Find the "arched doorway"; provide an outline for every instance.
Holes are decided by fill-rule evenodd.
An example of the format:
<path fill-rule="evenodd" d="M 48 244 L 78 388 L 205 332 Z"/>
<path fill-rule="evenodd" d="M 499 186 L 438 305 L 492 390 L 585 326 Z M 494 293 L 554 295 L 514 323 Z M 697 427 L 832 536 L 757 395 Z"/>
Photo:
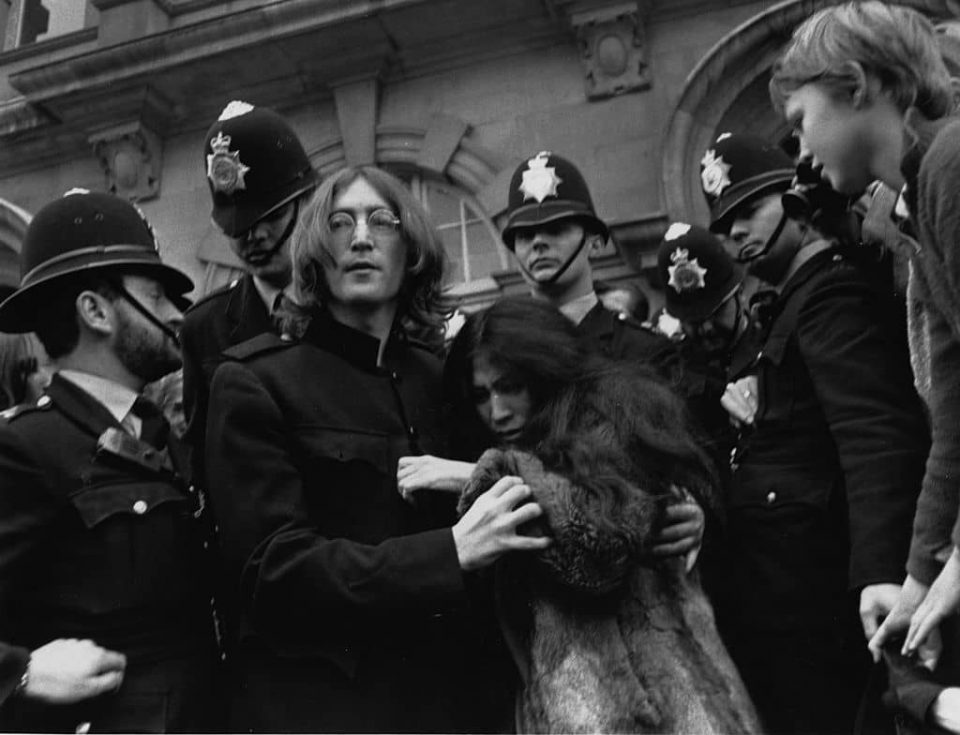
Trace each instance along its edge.
<path fill-rule="evenodd" d="M 707 207 L 700 189 L 699 162 L 704 152 L 720 133 L 730 131 L 756 134 L 773 141 L 784 140 L 790 131 L 770 105 L 767 88 L 770 70 L 795 27 L 811 14 L 822 7 L 837 4 L 837 0 L 787 0 L 759 14 L 735 29 L 717 43 L 691 72 L 668 123 L 661 169 L 666 208 L 670 220 L 706 222 L 708 218 Z M 897 0 L 924 13 L 936 22 L 957 17 L 956 3 L 949 0 Z"/>

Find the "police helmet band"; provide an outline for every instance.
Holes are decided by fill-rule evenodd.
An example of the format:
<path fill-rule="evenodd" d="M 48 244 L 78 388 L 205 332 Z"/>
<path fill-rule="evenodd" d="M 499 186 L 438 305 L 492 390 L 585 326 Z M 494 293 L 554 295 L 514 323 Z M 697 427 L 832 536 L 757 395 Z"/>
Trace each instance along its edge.
<path fill-rule="evenodd" d="M 142 255 L 152 253 L 146 247 L 134 245 L 111 245 L 107 246 L 93 246 L 71 250 L 43 261 L 21 277 L 21 287 L 38 276 L 37 274 L 47 270 L 52 266 L 93 254 L 115 255 L 132 254 Z"/>

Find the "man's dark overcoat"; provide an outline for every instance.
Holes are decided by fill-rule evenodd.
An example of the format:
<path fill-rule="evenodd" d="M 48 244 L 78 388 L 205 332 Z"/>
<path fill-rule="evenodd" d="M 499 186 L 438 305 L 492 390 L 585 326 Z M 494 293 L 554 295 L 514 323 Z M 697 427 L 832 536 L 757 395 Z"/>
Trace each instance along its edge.
<path fill-rule="evenodd" d="M 118 692 L 74 705 L 46 705 L 12 697 L 0 711 L 0 724 L 5 729 L 33 731 L 74 731 L 82 722 L 91 722 L 91 731 L 151 732 L 216 730 L 223 728 L 214 689 L 217 657 L 199 523 L 197 498 L 167 463 L 149 466 L 115 454 L 98 452 L 98 438 L 108 429 L 124 430 L 101 403 L 67 380 L 56 376 L 36 405 L 12 409 L 0 426 L 0 639 L 32 650 L 56 638 L 86 638 L 128 657 L 123 685 Z"/>
<path fill-rule="evenodd" d="M 194 449 L 195 470 L 202 470 L 203 444 L 206 427 L 206 414 L 209 397 L 209 387 L 216 369 L 223 360 L 223 351 L 265 332 L 275 332 L 270 315 L 250 275 L 246 275 L 211 293 L 196 303 L 186 312 L 180 334 L 183 362 L 183 400 L 187 429 L 186 438 Z"/>
<path fill-rule="evenodd" d="M 833 246 L 813 256 L 788 280 L 774 308 L 769 330 L 754 366 L 758 376 L 759 404 L 754 427 L 738 449 L 732 487 L 726 501 L 730 552 L 724 598 L 718 601 L 718 622 L 757 705 L 772 731 L 832 731 L 846 727 L 867 669 L 866 651 L 857 613 L 857 594 L 865 585 L 902 582 L 915 505 L 928 448 L 928 431 L 920 401 L 914 389 L 902 331 L 895 330 L 891 303 L 843 251 Z"/>
<path fill-rule="evenodd" d="M 439 362 L 433 355 L 396 332 L 387 344 L 382 368 L 377 365 L 379 341 L 318 313 L 299 343 L 267 334 L 231 349 L 213 379 L 207 435 L 207 464 L 226 577 L 231 589 L 225 607 L 236 653 L 235 723 L 257 731 L 416 732 L 478 730 L 485 726 L 469 710 L 491 716 L 496 709 L 483 700 L 504 681 L 485 664 L 485 628 L 465 631 L 467 595 L 450 526 L 452 505 L 441 512 L 427 504 L 436 497 L 425 493 L 414 506 L 402 500 L 395 485 L 398 457 L 426 452 L 442 455 Z M 485 685 L 470 683 L 476 675 Z"/>

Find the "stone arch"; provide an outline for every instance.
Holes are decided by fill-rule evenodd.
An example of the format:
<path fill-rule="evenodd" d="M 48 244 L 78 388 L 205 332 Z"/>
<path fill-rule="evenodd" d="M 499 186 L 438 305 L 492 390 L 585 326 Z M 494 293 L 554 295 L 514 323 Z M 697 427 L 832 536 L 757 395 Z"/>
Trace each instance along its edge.
<path fill-rule="evenodd" d="M 788 129 L 769 105 L 765 89 L 770 69 L 796 26 L 818 9 L 835 4 L 838 0 L 788 0 L 758 14 L 726 35 L 705 55 L 689 75 L 668 122 L 661 169 L 666 209 L 670 220 L 707 221 L 708 214 L 699 183 L 699 159 L 718 134 L 727 130 L 754 133 L 775 141 L 787 135 Z M 939 21 L 960 16 L 960 5 L 954 0 L 897 0 Z M 768 114 L 757 114 L 764 109 L 769 109 Z"/>

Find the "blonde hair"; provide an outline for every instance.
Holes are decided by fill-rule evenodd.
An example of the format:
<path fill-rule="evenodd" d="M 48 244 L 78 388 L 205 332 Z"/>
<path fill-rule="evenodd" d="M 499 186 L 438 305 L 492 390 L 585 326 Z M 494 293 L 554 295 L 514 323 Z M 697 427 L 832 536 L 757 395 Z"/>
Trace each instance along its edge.
<path fill-rule="evenodd" d="M 402 324 L 408 329 L 417 331 L 418 326 L 440 331 L 450 309 L 440 293 L 446 262 L 446 257 L 442 242 L 423 207 L 414 198 L 404 183 L 392 175 L 376 167 L 364 166 L 343 169 L 324 181 L 309 200 L 300 217 L 291 238 L 291 253 L 295 297 L 303 309 L 321 305 L 329 298 L 329 289 L 322 264 L 330 262 L 331 255 L 327 244 L 331 236 L 328 222 L 336 197 L 357 179 L 363 179 L 388 203 L 400 220 L 400 231 L 407 248 L 406 272 L 401 288 L 398 315 Z"/>
<path fill-rule="evenodd" d="M 921 14 L 908 8 L 872 0 L 828 7 L 815 13 L 796 29 L 786 49 L 774 67 L 769 87 L 773 105 L 781 112 L 788 96 L 802 86 L 813 82 L 824 85 L 839 94 L 850 94 L 857 86 L 858 78 L 851 62 L 857 62 L 867 75 L 876 79 L 901 111 L 915 105 L 928 118 L 935 119 L 949 114 L 953 108 L 953 96 L 949 75 L 943 61 L 932 24 Z"/>

